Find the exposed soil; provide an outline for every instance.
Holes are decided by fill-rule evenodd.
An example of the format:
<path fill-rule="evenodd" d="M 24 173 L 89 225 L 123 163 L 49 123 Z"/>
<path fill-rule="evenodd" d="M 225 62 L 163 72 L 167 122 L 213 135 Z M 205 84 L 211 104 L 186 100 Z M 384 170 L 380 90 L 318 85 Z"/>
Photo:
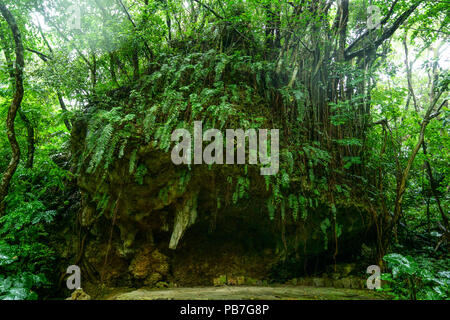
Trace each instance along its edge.
<path fill-rule="evenodd" d="M 128 288 L 116 289 L 112 292 L 100 298 L 107 300 L 372 300 L 385 299 L 383 295 L 366 290 L 319 287 L 284 285 L 276 285 L 272 286 L 232 286 L 210 287 L 173 288 L 165 289 L 141 289 L 135 290 Z"/>

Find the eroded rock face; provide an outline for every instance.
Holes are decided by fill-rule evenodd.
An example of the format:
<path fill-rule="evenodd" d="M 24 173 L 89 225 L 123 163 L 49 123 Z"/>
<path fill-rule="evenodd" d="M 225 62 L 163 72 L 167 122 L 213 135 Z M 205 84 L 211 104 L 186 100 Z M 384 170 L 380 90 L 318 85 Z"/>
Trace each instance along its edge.
<path fill-rule="evenodd" d="M 145 285 L 151 286 L 155 285 L 164 278 L 168 275 L 169 270 L 168 257 L 158 251 L 158 249 L 146 247 L 138 251 L 131 263 L 129 267 L 129 270 L 135 279 L 143 279 Z"/>
<path fill-rule="evenodd" d="M 83 289 L 79 288 L 80 289 L 77 289 L 72 293 L 70 297 L 65 300 L 91 300 L 90 294 L 89 296 Z"/>
<path fill-rule="evenodd" d="M 211 168 L 204 166 L 175 166 L 170 159 L 170 154 L 156 149 L 149 144 L 140 146 L 137 154 L 135 167 L 146 167 L 146 172 L 139 182 L 135 176 L 135 172 L 130 172 L 130 158 L 117 159 L 106 172 L 87 174 L 82 163 L 77 180 L 82 194 L 82 207 L 79 222 L 86 237 L 82 266 L 91 276 L 89 281 L 102 280 L 111 285 L 130 286 L 157 286 L 159 282 L 181 285 L 213 285 L 214 279 L 222 275 L 260 280 L 269 279 L 283 270 L 286 274 L 279 277 L 287 279 L 292 278 L 305 271 L 311 271 L 311 265 L 328 265 L 335 251 L 331 229 L 323 233 L 323 221 L 330 217 L 330 208 L 324 204 L 308 213 L 308 218 L 295 221 L 288 219 L 283 223 L 277 218 L 271 221 L 267 209 L 267 200 L 270 195 L 257 168 L 250 168 L 248 173 L 251 183 L 248 197 L 234 204 L 233 198 L 234 186 L 229 184 L 227 177 L 239 175 L 241 169 L 236 166 L 218 166 Z M 366 241 L 370 224 L 369 214 L 362 208 L 353 205 L 337 207 L 337 222 L 340 228 L 339 254 L 343 256 Z M 83 142 L 81 133 L 76 140 L 78 149 Z"/>
<path fill-rule="evenodd" d="M 173 250 L 177 248 L 178 243 L 184 234 L 188 227 L 189 227 L 195 223 L 197 216 L 197 201 L 198 195 L 194 195 L 184 201 L 178 206 L 176 208 L 174 223 L 172 234 L 170 239 L 169 248 Z"/>

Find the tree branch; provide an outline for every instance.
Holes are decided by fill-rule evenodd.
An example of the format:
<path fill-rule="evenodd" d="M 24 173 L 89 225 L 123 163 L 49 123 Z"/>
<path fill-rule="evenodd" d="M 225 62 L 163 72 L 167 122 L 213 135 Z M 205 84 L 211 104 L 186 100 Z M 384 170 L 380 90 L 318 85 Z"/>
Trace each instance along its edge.
<path fill-rule="evenodd" d="M 376 40 L 374 42 L 363 48 L 354 52 L 350 53 L 347 48 L 345 57 L 347 61 L 352 59 L 358 56 L 362 56 L 366 53 L 364 52 L 376 50 L 383 42 L 392 36 L 395 32 L 417 8 L 420 4 L 424 2 L 424 0 L 419 0 L 401 15 L 400 15 L 390 28 L 383 32 L 383 34 Z"/>

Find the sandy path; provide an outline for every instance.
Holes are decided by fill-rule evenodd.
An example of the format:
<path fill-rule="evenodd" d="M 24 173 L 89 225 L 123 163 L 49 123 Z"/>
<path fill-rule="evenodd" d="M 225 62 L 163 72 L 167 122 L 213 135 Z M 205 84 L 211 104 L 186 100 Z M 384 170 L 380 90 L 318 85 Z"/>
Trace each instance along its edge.
<path fill-rule="evenodd" d="M 383 299 L 380 295 L 366 290 L 314 287 L 304 286 L 277 285 L 279 286 L 233 286 L 211 287 L 174 288 L 166 289 L 140 289 L 136 290 L 130 289 L 119 289 L 115 292 L 105 296 L 103 299 L 112 300 L 211 300 L 289 300 L 293 299 L 298 300 L 367 300 Z"/>

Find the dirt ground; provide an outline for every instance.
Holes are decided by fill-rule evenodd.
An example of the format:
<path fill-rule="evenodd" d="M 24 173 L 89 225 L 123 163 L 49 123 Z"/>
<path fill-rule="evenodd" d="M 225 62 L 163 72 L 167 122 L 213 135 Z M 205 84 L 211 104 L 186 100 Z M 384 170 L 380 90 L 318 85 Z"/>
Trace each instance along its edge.
<path fill-rule="evenodd" d="M 303 286 L 279 285 L 277 286 L 232 286 L 210 287 L 175 288 L 163 289 L 140 289 L 136 290 L 130 289 L 118 289 L 100 298 L 107 300 L 376 300 L 385 298 L 381 295 L 367 290 L 315 287 Z"/>

